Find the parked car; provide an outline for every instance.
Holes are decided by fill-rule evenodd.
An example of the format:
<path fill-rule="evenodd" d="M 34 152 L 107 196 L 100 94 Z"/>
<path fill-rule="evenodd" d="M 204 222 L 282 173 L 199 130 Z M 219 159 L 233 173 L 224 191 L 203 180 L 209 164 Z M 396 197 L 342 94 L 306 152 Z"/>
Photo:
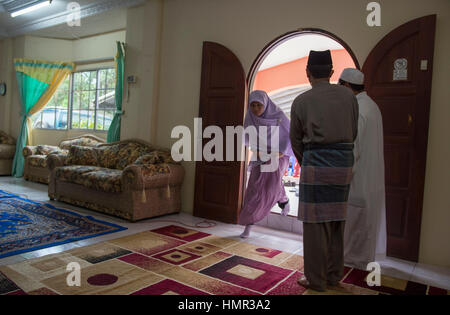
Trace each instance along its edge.
<path fill-rule="evenodd" d="M 68 110 L 59 108 L 44 108 L 40 113 L 36 114 L 37 117 L 34 121 L 33 126 L 34 128 L 53 129 L 67 129 L 68 119 Z M 73 121 L 72 126 L 75 129 L 93 129 L 94 115 L 93 111 L 89 112 L 85 110 L 74 112 L 72 117 Z M 111 126 L 112 118 L 107 115 L 104 117 L 103 111 L 99 111 L 97 119 L 103 124 L 103 117 L 105 126 Z M 87 123 L 89 119 L 90 124 L 88 127 Z M 98 125 L 97 128 L 102 129 Z M 81 121 L 81 127 L 79 124 Z"/>
<path fill-rule="evenodd" d="M 34 128 L 55 129 L 67 129 L 67 109 L 53 108 L 45 108 L 40 112 L 36 114 L 37 118 L 34 122 L 33 125 Z"/>

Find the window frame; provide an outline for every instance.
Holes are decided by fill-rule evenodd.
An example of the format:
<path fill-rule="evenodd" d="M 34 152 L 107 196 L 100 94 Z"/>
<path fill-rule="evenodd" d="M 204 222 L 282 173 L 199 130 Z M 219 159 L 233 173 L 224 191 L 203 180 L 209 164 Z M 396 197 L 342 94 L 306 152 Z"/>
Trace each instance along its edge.
<path fill-rule="evenodd" d="M 90 68 L 72 72 L 69 76 L 68 98 L 67 119 L 67 126 L 65 129 L 51 128 L 42 128 L 42 118 L 43 120 L 42 110 L 39 114 L 41 115 L 41 127 L 37 127 L 33 129 L 43 130 L 62 131 L 74 130 L 81 131 L 104 132 L 108 132 L 108 129 L 104 130 L 97 129 L 97 121 L 98 103 L 100 88 L 100 81 L 99 79 L 101 70 L 115 70 L 115 66 L 105 66 L 101 67 L 95 68 Z M 82 73 L 85 72 L 95 72 L 97 80 L 96 81 L 95 99 L 94 118 L 94 128 L 73 128 L 72 125 L 73 119 L 73 115 L 74 85 L 74 77 L 76 73 Z M 54 115 L 54 126 L 56 126 L 56 122 L 57 116 L 55 110 Z M 105 88 L 105 92 L 109 90 L 115 91 L 115 87 L 111 89 Z M 88 117 L 91 110 L 88 105 Z M 105 110 L 103 110 L 104 114 L 103 124 L 105 121 Z M 81 109 L 77 110 L 81 112 Z M 107 80 L 107 77 L 104 79 Z"/>
<path fill-rule="evenodd" d="M 108 132 L 108 130 L 101 130 L 97 129 L 97 118 L 99 90 L 100 81 L 99 79 L 99 71 L 104 70 L 115 69 L 115 67 L 107 66 L 97 68 L 89 69 L 85 69 L 78 71 L 72 72 L 70 75 L 70 89 L 69 94 L 70 92 L 69 107 L 69 112 L 68 122 L 70 121 L 70 125 L 68 123 L 69 129 L 80 131 L 83 130 L 88 130 L 98 132 Z M 96 84 L 96 93 L 94 119 L 94 129 L 84 128 L 72 128 L 73 104 L 73 96 L 74 92 L 73 87 L 74 77 L 76 73 L 88 72 L 92 72 L 92 70 L 96 72 L 97 79 Z M 88 109 L 88 113 L 92 110 Z"/>

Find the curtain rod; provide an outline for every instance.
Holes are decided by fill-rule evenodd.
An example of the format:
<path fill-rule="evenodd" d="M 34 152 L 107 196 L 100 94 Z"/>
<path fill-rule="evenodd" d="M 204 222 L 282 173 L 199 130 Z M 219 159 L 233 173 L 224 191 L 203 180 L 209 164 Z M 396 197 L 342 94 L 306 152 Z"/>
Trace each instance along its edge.
<path fill-rule="evenodd" d="M 85 65 L 99 63 L 105 62 L 109 62 L 114 61 L 114 58 L 98 58 L 100 59 L 95 59 L 80 61 L 74 61 L 75 65 Z"/>

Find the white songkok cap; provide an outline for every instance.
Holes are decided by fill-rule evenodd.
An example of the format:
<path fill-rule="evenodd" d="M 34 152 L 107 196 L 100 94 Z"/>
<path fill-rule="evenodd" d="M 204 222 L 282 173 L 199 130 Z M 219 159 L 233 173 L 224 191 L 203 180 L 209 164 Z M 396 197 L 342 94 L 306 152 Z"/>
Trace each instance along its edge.
<path fill-rule="evenodd" d="M 345 68 L 342 72 L 340 79 L 349 83 L 359 85 L 363 85 L 364 83 L 364 74 L 360 71 L 356 69 L 352 68 Z"/>

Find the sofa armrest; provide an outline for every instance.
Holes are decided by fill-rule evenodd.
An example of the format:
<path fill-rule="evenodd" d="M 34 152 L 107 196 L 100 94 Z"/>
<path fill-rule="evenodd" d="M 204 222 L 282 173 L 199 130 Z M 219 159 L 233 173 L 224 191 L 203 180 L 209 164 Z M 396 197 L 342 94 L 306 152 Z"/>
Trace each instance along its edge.
<path fill-rule="evenodd" d="M 153 188 L 164 187 L 168 185 L 175 186 L 181 185 L 183 181 L 184 177 L 184 169 L 181 165 L 169 164 L 156 164 L 159 166 L 168 168 L 168 173 L 158 173 L 150 176 L 146 170 L 144 165 L 131 164 L 124 169 L 122 175 L 122 183 L 125 190 L 142 190 L 143 188 L 148 189 Z"/>
<path fill-rule="evenodd" d="M 25 158 L 32 155 L 36 155 L 37 153 L 37 146 L 25 146 L 22 151 L 23 155 Z"/>
<path fill-rule="evenodd" d="M 0 144 L 0 160 L 6 160 L 13 159 L 15 154 L 16 149 L 16 145 L 6 144 Z"/>
<path fill-rule="evenodd" d="M 47 155 L 46 160 L 47 168 L 51 171 L 52 171 L 57 167 L 64 166 L 67 156 L 67 154 L 61 153 L 55 153 Z"/>

